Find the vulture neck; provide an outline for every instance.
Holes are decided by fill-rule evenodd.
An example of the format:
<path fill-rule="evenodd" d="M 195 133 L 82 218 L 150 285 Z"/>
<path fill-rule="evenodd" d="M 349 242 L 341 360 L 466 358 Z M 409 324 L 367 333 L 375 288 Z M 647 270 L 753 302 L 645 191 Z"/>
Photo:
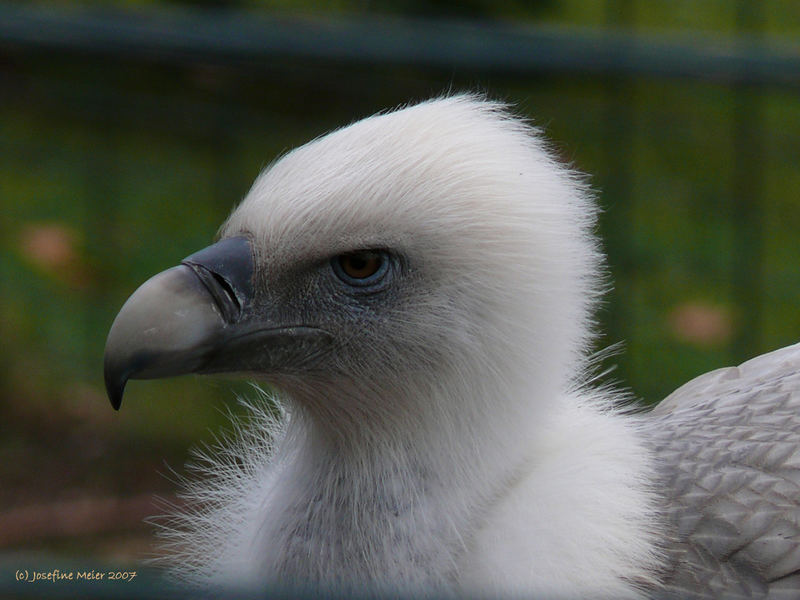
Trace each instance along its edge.
<path fill-rule="evenodd" d="M 556 390 L 517 379 L 473 375 L 444 377 L 440 381 L 393 386 L 391 391 L 327 383 L 322 394 L 307 386 L 293 389 L 291 418 L 276 458 L 285 465 L 271 495 L 269 515 L 265 513 L 259 546 L 267 549 L 267 572 L 277 573 L 279 580 L 314 581 L 324 585 L 363 586 L 365 582 L 429 590 L 453 585 L 459 558 L 469 549 L 470 535 L 480 524 L 483 516 L 535 457 L 536 427 L 545 427 L 552 407 L 558 404 Z"/>

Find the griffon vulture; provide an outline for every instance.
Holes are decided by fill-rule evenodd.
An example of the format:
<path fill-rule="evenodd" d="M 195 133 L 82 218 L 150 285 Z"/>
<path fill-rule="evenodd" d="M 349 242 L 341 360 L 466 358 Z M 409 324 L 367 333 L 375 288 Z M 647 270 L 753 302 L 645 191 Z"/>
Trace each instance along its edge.
<path fill-rule="evenodd" d="M 800 597 L 800 345 L 692 380 L 647 414 L 620 409 L 616 392 L 591 385 L 592 314 L 602 289 L 603 259 L 593 232 L 597 210 L 582 178 L 555 160 L 537 132 L 497 104 L 467 95 L 429 101 L 365 119 L 293 150 L 265 170 L 219 232 L 219 241 L 144 283 L 123 306 L 110 331 L 105 354 L 105 381 L 113 406 L 118 409 L 126 381 L 193 373 L 241 372 L 271 384 L 283 413 L 259 407 L 237 442 L 206 465 L 205 479 L 192 487 L 197 508 L 178 515 L 173 540 L 183 572 L 197 583 L 318 586 L 327 589 L 585 598 L 697 597 L 741 594 L 750 597 Z"/>

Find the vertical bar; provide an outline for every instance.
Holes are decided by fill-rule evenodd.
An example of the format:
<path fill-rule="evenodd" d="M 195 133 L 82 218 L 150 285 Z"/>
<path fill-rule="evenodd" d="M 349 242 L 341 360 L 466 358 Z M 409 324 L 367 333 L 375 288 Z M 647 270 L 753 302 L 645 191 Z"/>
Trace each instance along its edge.
<path fill-rule="evenodd" d="M 10 255 L 11 250 L 9 240 L 15 230 L 4 204 L 18 200 L 5 192 L 0 198 L 0 234 L 5 243 L 0 244 L 0 299 L 14 298 L 13 294 L 12 270 L 7 259 Z M 11 398 L 10 372 L 13 352 L 4 351 L 0 356 L 0 411 L 4 408 L 5 402 Z M 6 324 L 11 317 L 5 303 L 0 308 L 0 339 L 4 340 L 6 344 L 10 343 L 10 334 L 6 329 Z M 0 136 L 0 161 L 7 165 L 6 155 L 12 155 L 11 142 L 7 140 L 5 136 Z M 5 187 L 2 179 L 4 174 L 0 168 L 0 187 Z M 5 103 L 5 95 L 0 93 L 0 102 Z"/>
<path fill-rule="evenodd" d="M 629 234 L 633 219 L 631 201 L 632 178 L 631 173 L 633 134 L 633 95 L 635 90 L 632 79 L 623 75 L 608 73 L 603 78 L 606 104 L 604 142 L 607 163 L 601 198 L 604 207 L 603 234 L 613 281 L 613 288 L 609 294 L 610 309 L 605 312 L 603 324 L 607 343 L 629 342 L 634 334 L 632 310 L 628 300 L 631 296 L 634 267 Z M 634 25 L 634 5 L 632 0 L 606 0 L 606 23 L 608 27 L 632 29 Z M 630 352 L 625 353 L 613 357 L 613 362 L 620 368 L 617 377 L 631 383 L 635 380 Z M 624 62 L 626 58 L 624 48 L 619 55 L 611 56 L 611 64 Z"/>
<path fill-rule="evenodd" d="M 738 363 L 761 352 L 761 306 L 763 298 L 763 265 L 764 247 L 763 208 L 760 197 L 764 182 L 763 156 L 765 149 L 763 135 L 762 100 L 758 84 L 746 82 L 745 77 L 731 86 L 734 97 L 733 124 L 733 146 L 732 207 L 734 238 L 732 253 L 732 295 L 739 312 L 738 328 L 731 345 L 732 360 Z M 739 35 L 755 35 L 763 30 L 763 6 L 760 0 L 739 0 L 737 10 L 737 29 Z"/>
<path fill-rule="evenodd" d="M 111 322 L 103 318 L 113 306 L 111 300 L 121 280 L 117 275 L 120 262 L 120 250 L 117 238 L 119 211 L 117 185 L 121 130 L 118 124 L 126 122 L 120 106 L 110 102 L 95 120 L 86 121 L 83 125 L 88 131 L 83 167 L 85 186 L 83 226 L 87 249 L 91 256 L 101 257 L 96 267 L 101 275 L 98 279 L 90 278 L 90 288 L 82 294 L 83 310 L 83 348 L 84 360 L 81 378 L 94 383 L 102 381 L 102 354 L 105 335 Z"/>

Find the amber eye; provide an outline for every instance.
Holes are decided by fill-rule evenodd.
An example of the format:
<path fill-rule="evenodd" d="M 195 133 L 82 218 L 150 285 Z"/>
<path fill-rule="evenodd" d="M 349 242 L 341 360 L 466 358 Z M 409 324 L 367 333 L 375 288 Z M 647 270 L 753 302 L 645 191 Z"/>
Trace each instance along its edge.
<path fill-rule="evenodd" d="M 334 269 L 339 277 L 347 283 L 358 285 L 368 285 L 377 282 L 384 274 L 388 266 L 388 262 L 386 254 L 380 251 L 358 251 L 339 255 L 333 259 Z"/>

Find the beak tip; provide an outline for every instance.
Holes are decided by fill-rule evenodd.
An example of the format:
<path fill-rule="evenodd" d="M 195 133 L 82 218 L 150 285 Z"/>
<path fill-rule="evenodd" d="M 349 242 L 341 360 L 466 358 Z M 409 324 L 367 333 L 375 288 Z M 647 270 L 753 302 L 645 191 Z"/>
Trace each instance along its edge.
<path fill-rule="evenodd" d="M 114 410 L 118 411 L 120 408 L 124 391 L 128 377 L 115 377 L 110 375 L 108 371 L 105 372 L 105 383 L 107 395 Z"/>

